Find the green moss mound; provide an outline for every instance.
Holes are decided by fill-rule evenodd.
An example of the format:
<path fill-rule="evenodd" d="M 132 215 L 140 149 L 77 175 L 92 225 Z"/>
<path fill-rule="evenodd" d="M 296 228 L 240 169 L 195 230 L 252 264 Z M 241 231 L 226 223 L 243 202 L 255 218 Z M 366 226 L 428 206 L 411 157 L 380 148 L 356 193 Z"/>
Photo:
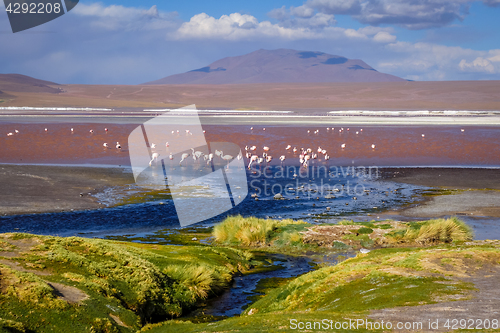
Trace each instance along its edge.
<path fill-rule="evenodd" d="M 49 332 L 135 332 L 144 325 L 177 317 L 196 306 L 197 302 L 217 294 L 229 286 L 234 274 L 246 272 L 251 267 L 252 254 L 236 249 L 199 246 L 168 246 L 128 243 L 97 239 L 87 239 L 75 237 L 64 238 L 23 234 L 2 234 L 2 242 L 12 245 L 7 249 L 14 254 L 3 259 L 4 264 L 0 264 L 0 328 L 8 331 Z"/>

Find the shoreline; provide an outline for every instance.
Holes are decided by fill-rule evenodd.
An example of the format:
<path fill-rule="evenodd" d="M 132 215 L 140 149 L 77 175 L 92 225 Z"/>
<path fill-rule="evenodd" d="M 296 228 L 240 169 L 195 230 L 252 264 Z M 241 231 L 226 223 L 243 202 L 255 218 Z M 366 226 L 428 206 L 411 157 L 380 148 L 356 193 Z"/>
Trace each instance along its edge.
<path fill-rule="evenodd" d="M 71 167 L 28 165 L 10 165 L 0 164 L 0 182 L 2 190 L 0 194 L 0 214 L 4 216 L 61 212 L 66 211 L 92 210 L 106 207 L 98 201 L 94 195 L 109 187 L 126 185 L 134 182 L 133 177 L 130 173 L 126 173 L 123 168 L 118 167 L 112 168 Z"/>
<path fill-rule="evenodd" d="M 500 127 L 500 117 L 497 113 L 486 115 L 465 114 L 460 115 L 392 115 L 340 114 L 331 113 L 336 111 L 286 111 L 290 113 L 274 114 L 270 112 L 285 112 L 285 111 L 258 111 L 254 110 L 244 111 L 238 111 L 242 114 L 233 113 L 237 110 L 221 110 L 217 112 L 207 112 L 203 110 L 197 110 L 202 125 L 257 125 L 280 126 L 342 125 L 387 126 L 479 126 Z M 73 123 L 77 122 L 88 123 L 135 124 L 140 124 L 165 112 L 165 110 L 132 110 L 126 109 L 107 112 L 98 112 L 87 114 L 66 112 L 50 113 L 46 111 L 38 111 L 19 113 L 6 113 L 10 110 L 0 110 L 0 124 L 5 123 Z M 181 113 L 174 113 L 168 116 L 174 122 L 183 122 L 184 118 Z M 420 112 L 418 111 L 404 111 L 408 112 Z M 262 114 L 268 112 L 272 114 Z"/>
<path fill-rule="evenodd" d="M 107 207 L 97 201 L 96 195 L 111 187 L 117 187 L 134 184 L 134 178 L 128 167 L 85 165 L 60 165 L 26 164 L 22 165 L 10 164 L 0 164 L 0 183 L 3 189 L 0 195 L 0 214 L 4 216 L 98 209 Z M 484 210 L 492 217 L 500 217 L 500 168 L 444 168 L 426 167 L 410 168 L 406 167 L 390 168 L 380 168 L 381 180 L 392 181 L 440 189 L 458 190 L 451 195 L 422 196 L 423 200 L 414 207 L 405 207 L 389 213 L 410 217 L 432 217 L 471 212 L 475 215 Z M 465 197 L 468 201 L 468 205 L 459 205 Z M 453 210 L 453 207 L 463 208 Z"/>

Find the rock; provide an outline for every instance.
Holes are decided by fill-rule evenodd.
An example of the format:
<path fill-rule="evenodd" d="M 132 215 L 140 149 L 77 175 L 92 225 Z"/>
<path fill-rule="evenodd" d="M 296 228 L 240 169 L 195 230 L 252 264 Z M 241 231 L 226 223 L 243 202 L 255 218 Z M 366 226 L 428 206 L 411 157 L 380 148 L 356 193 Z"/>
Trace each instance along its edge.
<path fill-rule="evenodd" d="M 329 211 L 330 211 L 331 208 L 330 207 L 326 207 L 326 210 Z"/>
<path fill-rule="evenodd" d="M 280 200 L 284 198 L 283 197 L 282 194 L 278 193 L 274 195 L 274 199 L 276 200 Z"/>
<path fill-rule="evenodd" d="M 334 195 L 328 194 L 323 198 L 328 199 L 333 199 L 336 197 Z"/>
<path fill-rule="evenodd" d="M 259 311 L 257 309 L 253 308 L 248 312 L 248 315 L 252 315 L 257 313 Z"/>
<path fill-rule="evenodd" d="M 195 241 L 199 240 L 195 237 L 194 237 L 190 240 Z"/>
<path fill-rule="evenodd" d="M 252 194 L 251 195 L 252 198 L 256 198 L 259 196 L 255 193 L 254 193 Z"/>

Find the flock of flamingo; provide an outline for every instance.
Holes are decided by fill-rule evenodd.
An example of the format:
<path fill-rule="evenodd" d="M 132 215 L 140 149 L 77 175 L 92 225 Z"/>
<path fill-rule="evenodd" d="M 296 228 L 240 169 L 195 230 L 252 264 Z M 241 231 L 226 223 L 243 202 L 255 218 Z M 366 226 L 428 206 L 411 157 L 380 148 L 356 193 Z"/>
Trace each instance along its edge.
<path fill-rule="evenodd" d="M 309 163 L 322 157 L 325 162 L 331 159 L 326 150 L 319 146 L 315 150 L 311 148 L 298 148 L 288 144 L 285 148 L 286 153 L 293 153 L 294 157 L 300 151 L 298 158 L 301 166 L 307 168 Z M 191 147 L 191 153 L 182 153 L 179 165 L 182 166 L 182 163 L 187 160 L 190 155 L 196 161 L 203 159 L 207 165 L 211 165 L 215 156 L 228 163 L 235 158 L 231 155 L 225 155 L 222 150 L 216 150 L 212 153 L 205 154 L 203 151 L 196 151 Z M 250 169 L 255 164 L 260 165 L 263 163 L 268 164 L 274 159 L 269 153 L 271 149 L 267 146 L 263 146 L 261 155 L 256 153 L 258 149 L 256 145 L 248 146 L 245 146 L 245 156 L 249 162 L 247 168 Z M 152 166 L 153 162 L 157 163 L 160 155 L 157 151 L 155 153 L 156 143 L 151 143 L 150 146 L 152 153 L 151 160 L 148 165 Z M 17 128 L 12 132 L 6 133 L 9 137 L 21 133 Z M 319 134 L 319 129 L 314 130 L 307 130 L 307 134 Z M 117 141 L 114 148 L 121 150 L 123 146 Z M 279 157 L 281 164 L 286 160 L 286 154 Z M 350 127 L 345 129 L 341 127 L 338 132 L 350 131 Z M 110 145 L 106 142 L 102 144 L 104 148 L 109 149 Z M 354 132 L 357 135 L 364 131 L 362 128 Z M 171 151 L 169 154 L 169 160 L 173 160 L 174 156 Z M 346 143 L 339 145 L 342 150 L 346 148 Z M 239 153 L 236 158 L 240 160 L 244 157 Z M 185 130 L 186 135 L 193 135 L 189 130 Z M 371 143 L 371 150 L 376 149 L 376 145 Z M 328 128 L 325 130 L 333 132 L 336 128 Z M 180 130 L 172 131 L 172 134 L 179 134 Z M 166 149 L 170 146 L 169 142 L 165 142 Z M 74 128 L 70 128 L 71 133 L 74 134 Z M 89 131 L 92 135 L 95 131 L 91 129 Z M 250 131 L 254 131 L 254 127 L 250 127 Z M 425 134 L 421 133 L 422 138 L 425 138 Z M 43 130 L 48 133 L 48 127 Z M 103 130 L 108 133 L 108 127 Z M 266 131 L 265 126 L 261 130 Z M 462 127 L 461 132 L 466 131 Z"/>

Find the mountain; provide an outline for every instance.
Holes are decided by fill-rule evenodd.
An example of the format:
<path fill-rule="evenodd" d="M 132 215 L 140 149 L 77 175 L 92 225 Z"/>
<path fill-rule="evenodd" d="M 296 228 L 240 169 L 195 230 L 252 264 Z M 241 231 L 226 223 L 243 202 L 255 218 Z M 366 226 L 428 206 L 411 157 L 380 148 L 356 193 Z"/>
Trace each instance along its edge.
<path fill-rule="evenodd" d="M 241 56 L 223 58 L 207 66 L 184 73 L 169 76 L 158 80 L 144 83 L 148 85 L 159 84 L 233 84 L 256 83 L 307 83 L 342 82 L 384 82 L 407 81 L 395 76 L 378 72 L 361 60 L 347 58 L 322 52 L 300 51 L 288 49 L 268 50 L 260 50 Z"/>
<path fill-rule="evenodd" d="M 58 86 L 58 84 L 53 82 L 36 79 L 32 77 L 18 74 L 0 74 L 0 90 L 7 92 L 29 92 L 52 93 L 60 93 L 62 90 L 59 88 L 50 87 L 53 86 Z"/>

